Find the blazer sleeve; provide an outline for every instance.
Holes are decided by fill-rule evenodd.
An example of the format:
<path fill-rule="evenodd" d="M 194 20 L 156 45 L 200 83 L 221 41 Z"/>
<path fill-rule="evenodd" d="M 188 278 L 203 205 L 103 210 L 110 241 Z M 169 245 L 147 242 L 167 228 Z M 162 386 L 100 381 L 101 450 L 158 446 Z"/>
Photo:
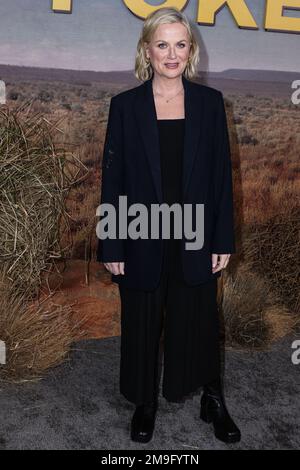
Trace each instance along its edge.
<path fill-rule="evenodd" d="M 218 92 L 218 104 L 216 113 L 214 147 L 215 164 L 214 169 L 214 228 L 211 247 L 212 253 L 219 254 L 230 254 L 236 252 L 234 228 L 233 190 L 232 179 L 232 171 L 231 154 L 226 114 L 223 95 L 219 90 Z"/>
<path fill-rule="evenodd" d="M 122 119 L 121 111 L 116 97 L 112 97 L 110 103 L 105 141 L 104 145 L 102 163 L 102 180 L 101 199 L 100 204 L 109 203 L 114 206 L 116 215 L 117 234 L 117 238 L 98 238 L 97 255 L 97 261 L 102 262 L 119 262 L 124 261 L 124 239 L 118 239 L 119 201 L 119 197 L 123 192 L 123 178 L 124 174 L 123 153 L 123 142 Z"/>

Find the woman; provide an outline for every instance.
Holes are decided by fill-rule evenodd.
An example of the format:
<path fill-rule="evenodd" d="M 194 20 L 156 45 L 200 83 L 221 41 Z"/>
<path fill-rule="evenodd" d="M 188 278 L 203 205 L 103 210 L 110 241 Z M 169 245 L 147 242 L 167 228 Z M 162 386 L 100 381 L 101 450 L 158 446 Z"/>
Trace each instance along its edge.
<path fill-rule="evenodd" d="M 196 73 L 199 49 L 187 18 L 177 8 L 160 8 L 146 18 L 138 44 L 134 75 L 144 83 L 134 88 L 120 93 L 111 99 L 103 158 L 101 206 L 107 202 L 115 209 L 117 232 L 105 238 L 102 231 L 99 237 L 97 260 L 103 262 L 112 275 L 112 281 L 118 283 L 121 301 L 121 337 L 120 392 L 136 406 L 131 422 L 131 440 L 147 443 L 152 437 L 158 402 L 159 378 L 158 355 L 162 329 L 164 332 L 164 369 L 162 393 L 168 401 L 176 401 L 203 385 L 200 416 L 204 421 L 213 423 L 215 436 L 226 443 L 240 441 L 240 431 L 231 418 L 225 405 L 220 379 L 219 330 L 217 300 L 217 280 L 235 249 L 233 214 L 231 163 L 226 117 L 222 93 L 216 89 L 195 83 L 190 80 Z M 147 217 L 138 220 L 143 229 L 158 225 L 151 215 L 152 207 L 165 203 L 169 207 L 173 204 L 179 205 L 183 214 L 188 204 L 191 211 L 172 227 L 169 238 L 162 237 L 161 227 L 157 238 L 148 235 L 139 237 L 129 232 L 127 237 L 119 233 L 127 208 L 139 203 L 148 210 Z M 186 221 L 194 225 L 201 204 L 204 208 L 202 214 L 203 244 L 187 248 L 187 241 L 198 236 L 199 226 L 192 237 L 186 235 Z M 126 228 L 135 223 L 133 213 L 129 211 Z M 174 232 L 184 224 L 184 232 L 178 239 Z M 127 198 L 127 207 L 120 205 L 120 196 Z M 112 222 L 109 229 L 116 228 Z"/>

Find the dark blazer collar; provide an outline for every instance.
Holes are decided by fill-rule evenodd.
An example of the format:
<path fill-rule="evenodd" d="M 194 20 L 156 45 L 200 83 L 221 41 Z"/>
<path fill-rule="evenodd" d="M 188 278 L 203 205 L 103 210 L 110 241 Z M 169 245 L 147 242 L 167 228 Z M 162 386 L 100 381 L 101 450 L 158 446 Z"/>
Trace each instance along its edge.
<path fill-rule="evenodd" d="M 135 101 L 134 110 L 138 127 L 143 140 L 148 161 L 159 203 L 163 202 L 161 179 L 160 152 L 156 110 L 152 86 L 153 77 L 141 85 Z M 182 76 L 182 80 L 184 88 L 185 124 L 184 150 L 183 157 L 182 192 L 184 198 L 188 185 L 189 179 L 191 175 L 193 164 L 197 149 L 198 143 L 202 128 L 204 116 L 203 105 L 203 94 L 199 92 L 201 87 Z"/>

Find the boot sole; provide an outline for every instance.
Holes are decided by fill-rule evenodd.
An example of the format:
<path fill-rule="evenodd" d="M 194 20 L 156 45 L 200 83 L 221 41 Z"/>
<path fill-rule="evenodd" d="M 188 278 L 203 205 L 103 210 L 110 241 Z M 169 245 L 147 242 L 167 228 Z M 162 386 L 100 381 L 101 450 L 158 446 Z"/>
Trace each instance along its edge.
<path fill-rule="evenodd" d="M 226 437 L 221 435 L 217 435 L 215 432 L 215 437 L 221 441 L 227 443 L 235 443 L 240 441 L 241 440 L 241 436 L 232 436 Z"/>
<path fill-rule="evenodd" d="M 139 437 L 132 434 L 131 435 L 131 440 L 135 442 L 145 443 L 149 442 L 152 439 L 153 435 L 153 431 L 149 437 L 149 435 L 143 436 L 145 437 L 141 436 Z"/>
<path fill-rule="evenodd" d="M 232 436 L 228 436 L 226 437 L 215 432 L 214 433 L 216 438 L 223 442 L 228 443 L 235 443 L 240 441 L 241 439 L 241 435 Z M 204 408 L 201 408 L 200 414 L 200 418 L 206 423 L 208 423 L 208 424 L 212 422 L 212 419 L 206 411 L 204 411 Z"/>

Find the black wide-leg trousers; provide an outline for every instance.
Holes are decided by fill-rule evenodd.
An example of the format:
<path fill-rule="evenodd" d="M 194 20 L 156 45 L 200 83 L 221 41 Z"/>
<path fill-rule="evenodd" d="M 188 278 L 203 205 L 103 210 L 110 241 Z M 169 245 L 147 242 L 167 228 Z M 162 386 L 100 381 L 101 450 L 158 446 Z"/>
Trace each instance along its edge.
<path fill-rule="evenodd" d="M 180 240 L 171 240 L 164 240 L 164 250 L 163 265 L 160 283 L 157 289 L 150 291 L 136 290 L 119 285 L 121 304 L 121 338 L 120 375 L 119 379 L 120 391 L 127 399 L 137 405 L 151 401 L 159 389 L 160 371 L 161 367 L 160 356 L 161 341 L 163 338 L 164 368 L 162 390 L 162 395 L 169 401 L 179 401 L 186 395 L 219 376 L 220 372 L 219 325 L 217 302 L 217 279 L 195 286 L 188 286 L 183 280 L 180 258 Z"/>

